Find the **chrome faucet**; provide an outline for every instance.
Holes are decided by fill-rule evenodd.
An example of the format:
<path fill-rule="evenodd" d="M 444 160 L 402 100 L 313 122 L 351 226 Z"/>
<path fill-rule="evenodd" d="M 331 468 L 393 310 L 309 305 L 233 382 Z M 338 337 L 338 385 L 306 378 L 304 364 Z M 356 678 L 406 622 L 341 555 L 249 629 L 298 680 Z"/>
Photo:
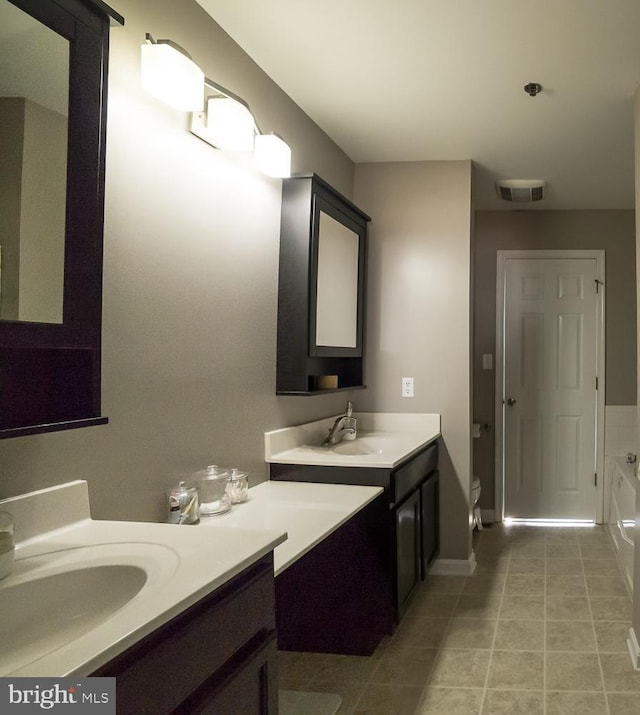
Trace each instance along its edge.
<path fill-rule="evenodd" d="M 327 446 L 334 445 L 343 440 L 354 440 L 357 435 L 357 420 L 352 414 L 352 402 L 348 400 L 347 405 L 346 413 L 337 417 L 329 431 L 327 436 L 322 443 L 322 446 Z"/>

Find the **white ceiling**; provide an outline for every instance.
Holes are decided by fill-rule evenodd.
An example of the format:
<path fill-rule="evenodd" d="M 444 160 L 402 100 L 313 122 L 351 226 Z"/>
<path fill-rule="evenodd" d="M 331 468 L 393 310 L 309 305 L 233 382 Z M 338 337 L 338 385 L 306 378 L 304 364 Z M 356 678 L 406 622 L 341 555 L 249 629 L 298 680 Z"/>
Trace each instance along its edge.
<path fill-rule="evenodd" d="M 544 209 L 633 209 L 633 95 L 640 80 L 640 0 L 361 0 L 197 0 L 223 28 L 355 162 L 473 159 L 477 168 L 474 194 L 477 209 L 513 208 L 495 196 L 494 182 L 496 178 L 548 180 L 547 199 L 530 207 Z M 528 81 L 542 84 L 543 92 L 532 99 L 522 88 Z"/>

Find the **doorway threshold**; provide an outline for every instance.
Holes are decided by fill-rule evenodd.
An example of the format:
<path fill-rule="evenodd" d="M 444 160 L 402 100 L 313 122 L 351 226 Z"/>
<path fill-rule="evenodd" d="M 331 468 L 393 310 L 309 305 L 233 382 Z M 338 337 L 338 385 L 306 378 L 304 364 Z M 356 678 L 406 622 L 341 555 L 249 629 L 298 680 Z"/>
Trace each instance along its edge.
<path fill-rule="evenodd" d="M 502 523 L 506 526 L 519 525 L 546 527 L 559 527 L 563 528 L 572 527 L 577 527 L 581 528 L 590 527 L 595 527 L 596 523 L 592 520 L 576 519 L 530 519 L 514 517 L 505 517 Z"/>

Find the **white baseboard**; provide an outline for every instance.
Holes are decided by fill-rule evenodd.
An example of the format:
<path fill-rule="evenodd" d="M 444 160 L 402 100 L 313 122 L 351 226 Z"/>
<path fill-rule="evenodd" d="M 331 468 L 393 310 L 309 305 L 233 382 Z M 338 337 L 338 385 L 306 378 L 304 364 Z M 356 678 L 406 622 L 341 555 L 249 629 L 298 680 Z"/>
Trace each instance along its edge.
<path fill-rule="evenodd" d="M 640 648 L 633 626 L 629 630 L 629 634 L 627 640 L 627 645 L 633 666 L 636 671 L 640 671 Z"/>
<path fill-rule="evenodd" d="M 476 563 L 475 553 L 473 551 L 467 560 L 461 559 L 442 559 L 438 558 L 430 569 L 429 574 L 437 575 L 466 576 L 474 574 Z"/>
<path fill-rule="evenodd" d="M 495 509 L 481 509 L 481 515 L 483 523 L 487 523 L 490 524 L 495 522 Z"/>

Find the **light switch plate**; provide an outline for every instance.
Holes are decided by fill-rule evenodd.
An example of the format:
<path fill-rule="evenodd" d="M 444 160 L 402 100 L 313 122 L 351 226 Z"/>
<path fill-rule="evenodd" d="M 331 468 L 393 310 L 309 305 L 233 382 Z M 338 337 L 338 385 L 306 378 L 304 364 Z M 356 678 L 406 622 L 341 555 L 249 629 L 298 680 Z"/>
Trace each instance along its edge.
<path fill-rule="evenodd" d="M 492 370 L 493 368 L 493 355 L 491 354 L 483 354 L 482 357 L 482 369 L 485 370 Z"/>

